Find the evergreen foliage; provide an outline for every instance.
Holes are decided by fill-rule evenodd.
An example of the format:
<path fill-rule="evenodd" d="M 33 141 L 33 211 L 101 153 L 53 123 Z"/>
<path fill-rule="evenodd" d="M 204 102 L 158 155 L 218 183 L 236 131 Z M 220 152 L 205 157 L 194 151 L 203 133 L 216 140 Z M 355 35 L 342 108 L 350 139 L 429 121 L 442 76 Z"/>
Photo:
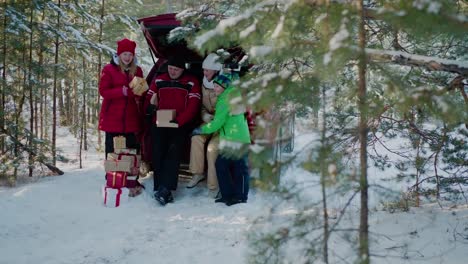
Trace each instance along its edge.
<path fill-rule="evenodd" d="M 51 138 L 52 114 L 52 95 L 53 79 L 57 77 L 57 113 L 59 114 L 58 125 L 69 127 L 78 137 L 81 126 L 87 127 L 90 133 L 96 133 L 99 104 L 99 95 L 97 90 L 100 67 L 109 62 L 116 47 L 116 41 L 124 37 L 136 39 L 140 44 L 138 52 L 145 58 L 148 51 L 144 47 L 145 42 L 135 18 L 162 12 L 163 6 L 158 5 L 149 10 L 145 7 L 152 1 L 131 0 L 127 1 L 103 0 L 80 1 L 64 0 L 58 1 L 35 0 L 31 1 L 2 1 L 1 8 L 0 66 L 2 76 L 0 116 L 1 138 L 0 142 L 2 166 L 0 168 L 0 184 L 14 185 L 18 177 L 23 176 L 29 168 L 35 169 L 34 175 L 49 174 L 36 170 L 43 164 L 55 166 L 52 161 L 65 159 L 58 154 L 54 157 L 55 139 Z M 56 37 L 58 41 L 58 64 L 54 62 Z M 99 36 L 101 22 L 103 26 L 103 37 Z M 100 66 L 97 59 L 100 55 L 104 58 Z M 33 130 L 30 129 L 32 119 Z M 34 159 L 27 161 L 30 156 Z M 104 15 L 101 20 L 102 9 Z"/>
<path fill-rule="evenodd" d="M 312 133 L 324 133 L 325 137 L 305 149 L 309 152 L 308 159 L 300 162 L 305 170 L 311 173 L 310 179 L 302 186 L 276 186 L 268 184 L 268 177 L 277 177 L 276 173 L 292 162 L 298 163 L 296 156 L 275 160 L 276 155 L 266 155 L 272 148 L 255 146 L 253 163 L 267 174 L 256 179 L 261 186 L 271 186 L 291 201 L 287 204 L 296 210 L 290 221 L 276 215 L 280 222 L 298 222 L 302 225 L 278 225 L 276 231 L 260 231 L 263 223 L 255 227 L 253 258 L 254 263 L 285 263 L 285 250 L 303 243 L 307 245 L 296 259 L 304 263 L 312 263 L 316 260 L 327 262 L 325 255 L 330 253 L 335 261 L 350 252 L 322 252 L 318 244 L 326 243 L 324 234 L 314 229 L 325 224 L 326 218 L 311 217 L 310 211 L 320 212 L 318 200 L 295 202 L 292 197 L 303 197 L 309 182 L 318 182 L 320 173 L 326 174 L 324 180 L 328 195 L 321 199 L 330 199 L 336 194 L 351 199 L 340 211 L 338 218 L 331 221 L 332 239 L 337 240 L 342 234 L 335 231 L 347 206 L 357 202 L 352 200 L 356 186 L 356 176 L 359 166 L 356 162 L 359 151 L 358 121 L 361 114 L 358 110 L 357 65 L 360 53 L 358 47 L 358 26 L 359 14 L 353 1 L 239 1 L 239 8 L 229 17 L 211 15 L 223 12 L 222 5 L 231 5 L 233 1 L 219 1 L 217 5 L 202 9 L 185 10 L 181 16 L 188 25 L 201 25 L 196 28 L 187 26 L 186 30 L 177 32 L 179 38 L 189 38 L 194 48 L 204 52 L 223 52 L 219 48 L 237 43 L 245 50 L 249 62 L 255 65 L 241 80 L 240 86 L 251 108 L 258 112 L 270 109 L 287 116 L 287 106 L 293 106 L 297 113 L 308 119 Z M 390 181 L 404 180 L 407 184 L 412 202 L 407 204 L 418 206 L 421 199 L 449 199 L 456 201 L 465 196 L 467 168 L 466 160 L 467 106 L 466 92 L 468 71 L 467 3 L 458 1 L 364 1 L 367 63 L 367 88 L 368 150 L 369 164 L 383 171 L 394 168 L 401 172 L 397 175 L 388 175 L 385 180 Z M 370 187 L 382 197 L 403 197 L 397 193 L 389 193 L 386 188 Z M 272 121 L 259 118 L 259 131 Z M 307 236 L 296 232 L 311 229 Z M 350 242 L 355 241 L 353 236 L 349 236 Z M 296 241 L 306 237 L 311 240 Z"/>

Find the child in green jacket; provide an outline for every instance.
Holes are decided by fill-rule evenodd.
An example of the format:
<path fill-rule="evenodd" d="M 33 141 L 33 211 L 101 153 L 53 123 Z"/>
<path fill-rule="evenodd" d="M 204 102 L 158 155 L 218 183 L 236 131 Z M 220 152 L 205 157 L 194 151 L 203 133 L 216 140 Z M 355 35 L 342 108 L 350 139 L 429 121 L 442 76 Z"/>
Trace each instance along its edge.
<path fill-rule="evenodd" d="M 215 92 L 219 94 L 215 109 L 214 117 L 212 121 L 194 130 L 192 135 L 205 134 L 211 134 L 219 130 L 220 143 L 219 144 L 219 154 L 215 163 L 221 197 L 214 202 L 222 202 L 229 206 L 238 203 L 244 203 L 248 200 L 249 183 L 248 154 L 248 147 L 251 141 L 247 121 L 245 115 L 246 110 L 239 90 L 232 86 L 232 77 L 228 75 L 219 75 L 213 80 Z"/>

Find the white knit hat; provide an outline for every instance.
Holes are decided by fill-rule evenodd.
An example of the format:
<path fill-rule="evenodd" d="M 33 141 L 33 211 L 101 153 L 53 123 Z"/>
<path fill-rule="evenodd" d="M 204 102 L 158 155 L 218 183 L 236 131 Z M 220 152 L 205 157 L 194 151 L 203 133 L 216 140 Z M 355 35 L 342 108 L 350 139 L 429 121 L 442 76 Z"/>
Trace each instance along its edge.
<path fill-rule="evenodd" d="M 222 69 L 222 64 L 218 61 L 220 58 L 219 56 L 213 53 L 210 53 L 205 59 L 203 62 L 202 67 L 204 69 L 214 70 L 219 71 Z"/>

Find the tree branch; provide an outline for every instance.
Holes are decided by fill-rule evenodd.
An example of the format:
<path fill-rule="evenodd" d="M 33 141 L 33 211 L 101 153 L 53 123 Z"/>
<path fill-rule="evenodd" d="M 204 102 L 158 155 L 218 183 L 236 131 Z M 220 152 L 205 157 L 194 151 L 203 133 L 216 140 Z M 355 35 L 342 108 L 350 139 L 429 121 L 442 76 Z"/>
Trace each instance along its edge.
<path fill-rule="evenodd" d="M 22 143 L 16 138 L 10 134 L 8 132 L 5 128 L 0 128 L 0 131 L 9 136 L 12 141 L 18 146 L 25 151 L 29 153 L 33 156 L 37 156 L 34 150 L 31 149 L 27 146 Z M 63 175 L 65 173 L 55 166 L 51 164 L 46 161 L 39 159 L 38 161 L 44 165 L 50 170 L 55 173 L 59 175 Z"/>
<path fill-rule="evenodd" d="M 399 51 L 381 50 L 367 48 L 366 52 L 370 60 L 378 62 L 390 62 L 395 63 L 400 65 L 413 66 L 423 67 L 431 71 L 443 71 L 455 73 L 459 74 L 465 77 L 468 77 L 468 61 L 460 61 L 441 59 L 440 58 L 417 55 Z"/>

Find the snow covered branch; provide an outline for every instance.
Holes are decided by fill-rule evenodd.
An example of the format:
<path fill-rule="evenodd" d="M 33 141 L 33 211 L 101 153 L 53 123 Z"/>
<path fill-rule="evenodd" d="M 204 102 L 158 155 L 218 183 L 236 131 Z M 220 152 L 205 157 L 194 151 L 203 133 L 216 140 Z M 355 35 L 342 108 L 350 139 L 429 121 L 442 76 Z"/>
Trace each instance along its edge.
<path fill-rule="evenodd" d="M 366 52 L 369 58 L 374 61 L 381 62 L 390 62 L 402 65 L 423 67 L 431 71 L 442 71 L 456 73 L 466 77 L 468 77 L 468 61 L 464 61 L 448 60 L 435 57 L 424 56 L 420 55 L 416 55 L 404 52 L 398 51 L 380 50 L 367 48 Z"/>

